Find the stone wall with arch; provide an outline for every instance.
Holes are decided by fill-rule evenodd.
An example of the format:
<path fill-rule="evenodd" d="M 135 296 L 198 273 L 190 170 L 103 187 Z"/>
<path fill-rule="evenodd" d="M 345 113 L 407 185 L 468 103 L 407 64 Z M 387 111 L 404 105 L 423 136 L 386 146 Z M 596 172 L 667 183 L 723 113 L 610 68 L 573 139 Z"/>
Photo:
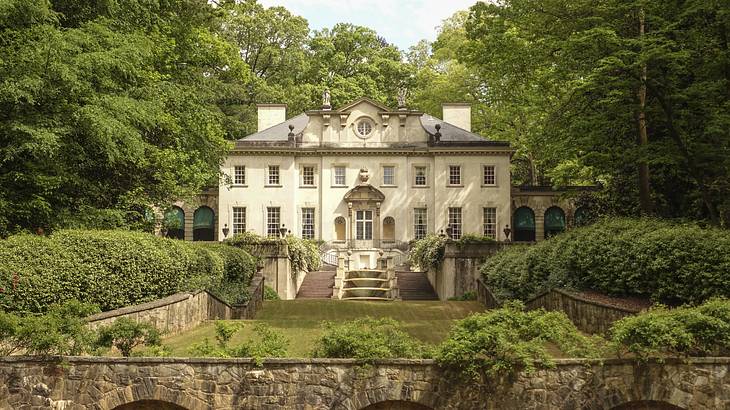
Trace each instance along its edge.
<path fill-rule="evenodd" d="M 209 240 L 216 241 L 220 239 L 218 234 L 221 229 L 218 212 L 218 190 L 217 189 L 206 190 L 193 198 L 186 201 L 178 201 L 170 205 L 181 209 L 184 214 L 184 229 L 181 233 L 182 238 L 175 234 L 175 239 L 182 239 L 189 241 L 198 240 Z M 213 230 L 210 235 L 201 236 L 200 229 L 197 236 L 195 230 L 195 219 L 196 211 L 206 208 L 212 210 L 213 220 Z M 163 231 L 160 229 L 157 234 L 162 235 Z M 164 236 L 171 236 L 166 231 Z M 232 227 L 228 224 L 229 229 Z"/>
<path fill-rule="evenodd" d="M 443 409 L 510 409 L 514 408 L 623 410 L 644 409 L 668 410 L 685 409 L 722 409 L 730 407 L 730 358 L 697 358 L 686 360 L 666 359 L 663 363 L 618 359 L 599 361 L 557 359 L 555 367 L 507 378 L 495 378 L 482 384 L 465 381 L 455 382 L 455 376 L 445 372 L 429 360 L 387 360 L 366 366 L 349 359 L 268 359 L 259 367 L 250 359 L 120 358 L 97 357 L 15 357 L 0 357 L 0 408 L 49 408 L 121 410 L 157 408 L 168 410 L 203 410 L 223 408 L 248 409 L 276 408 L 281 409 L 313 408 L 318 409 L 369 410 L 400 409 L 412 410 Z"/>
<path fill-rule="evenodd" d="M 596 188 L 590 187 L 582 187 L 563 190 L 556 190 L 550 187 L 513 187 L 512 192 L 511 214 L 513 219 L 511 223 L 514 232 L 515 214 L 520 208 L 526 208 L 534 211 L 534 219 L 535 231 L 534 236 L 536 241 L 543 241 L 546 237 L 546 212 L 552 209 L 559 209 L 564 215 L 565 228 L 569 229 L 576 225 L 576 212 L 579 208 L 576 203 L 574 194 L 582 190 L 593 190 Z"/>

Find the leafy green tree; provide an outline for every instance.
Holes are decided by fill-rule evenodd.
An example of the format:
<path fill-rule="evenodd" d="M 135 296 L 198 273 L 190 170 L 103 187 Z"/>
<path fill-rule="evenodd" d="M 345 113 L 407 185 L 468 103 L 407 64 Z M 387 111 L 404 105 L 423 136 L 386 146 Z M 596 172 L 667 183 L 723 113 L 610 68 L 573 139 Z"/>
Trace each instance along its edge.
<path fill-rule="evenodd" d="M 129 318 L 123 317 L 115 320 L 111 325 L 99 328 L 96 342 L 97 346 L 107 348 L 116 347 L 124 357 L 129 357 L 132 353 L 133 349 L 140 346 L 161 346 L 161 336 L 159 330 L 151 324 L 146 322 L 137 322 Z"/>
<path fill-rule="evenodd" d="M 0 234 L 39 227 L 76 226 L 80 217 L 98 209 L 122 210 L 125 219 L 142 220 L 147 205 L 164 203 L 198 192 L 202 186 L 217 181 L 220 161 L 229 149 L 224 136 L 235 131 L 227 129 L 226 115 L 220 108 L 227 91 L 232 85 L 249 82 L 250 72 L 233 47 L 214 34 L 216 11 L 203 0 L 97 2 L 88 7 L 69 1 L 8 0 L 0 10 L 0 77 L 4 78 L 0 92 L 0 195 Z"/>

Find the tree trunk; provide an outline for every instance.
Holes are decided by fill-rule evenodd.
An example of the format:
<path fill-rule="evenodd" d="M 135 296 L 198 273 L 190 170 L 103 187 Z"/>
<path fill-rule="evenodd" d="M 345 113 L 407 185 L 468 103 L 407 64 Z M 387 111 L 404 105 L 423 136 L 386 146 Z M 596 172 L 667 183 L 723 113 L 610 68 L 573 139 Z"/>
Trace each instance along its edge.
<path fill-rule="evenodd" d="M 644 150 L 648 144 L 648 138 L 646 124 L 646 98 L 647 90 L 646 86 L 647 74 L 647 67 L 645 63 L 642 68 L 641 79 L 638 93 L 639 105 L 638 119 L 639 145 Z M 645 160 L 642 158 L 639 162 L 639 188 L 640 206 L 643 213 L 648 214 L 652 213 L 653 209 L 650 193 L 649 166 Z M 639 12 L 639 36 L 643 38 L 645 31 L 645 14 L 643 8 Z"/>

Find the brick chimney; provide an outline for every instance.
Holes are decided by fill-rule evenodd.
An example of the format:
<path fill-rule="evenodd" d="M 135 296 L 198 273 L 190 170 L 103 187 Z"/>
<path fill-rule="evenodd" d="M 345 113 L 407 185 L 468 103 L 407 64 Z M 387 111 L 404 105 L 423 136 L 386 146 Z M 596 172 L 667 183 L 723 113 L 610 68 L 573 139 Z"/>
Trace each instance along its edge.
<path fill-rule="evenodd" d="M 258 130 L 259 132 L 270 127 L 286 121 L 286 112 L 287 104 L 257 104 Z"/>
<path fill-rule="evenodd" d="M 442 117 L 443 121 L 451 124 L 471 132 L 471 104 L 467 103 L 444 103 L 442 106 L 443 113 Z"/>

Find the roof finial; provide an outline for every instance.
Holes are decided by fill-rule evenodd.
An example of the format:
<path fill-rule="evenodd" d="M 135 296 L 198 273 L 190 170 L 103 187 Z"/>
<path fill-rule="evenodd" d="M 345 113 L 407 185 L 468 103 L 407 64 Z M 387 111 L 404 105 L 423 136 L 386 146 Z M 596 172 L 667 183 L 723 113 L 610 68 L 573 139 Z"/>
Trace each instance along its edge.
<path fill-rule="evenodd" d="M 330 110 L 331 108 L 331 97 L 330 93 L 328 89 L 325 89 L 322 95 L 323 102 L 322 109 L 325 110 Z"/>
<path fill-rule="evenodd" d="M 436 124 L 435 126 L 436 132 L 434 136 L 436 142 L 439 142 L 442 135 L 440 134 L 441 124 Z"/>
<path fill-rule="evenodd" d="M 293 131 L 294 129 L 295 128 L 293 124 L 289 124 L 288 126 L 289 130 L 288 139 L 289 142 L 294 142 L 295 138 L 295 135 Z"/>
<path fill-rule="evenodd" d="M 398 109 L 401 110 L 406 110 L 406 100 L 408 92 L 408 89 L 405 87 L 400 87 L 398 93 L 397 99 L 398 105 Z"/>

